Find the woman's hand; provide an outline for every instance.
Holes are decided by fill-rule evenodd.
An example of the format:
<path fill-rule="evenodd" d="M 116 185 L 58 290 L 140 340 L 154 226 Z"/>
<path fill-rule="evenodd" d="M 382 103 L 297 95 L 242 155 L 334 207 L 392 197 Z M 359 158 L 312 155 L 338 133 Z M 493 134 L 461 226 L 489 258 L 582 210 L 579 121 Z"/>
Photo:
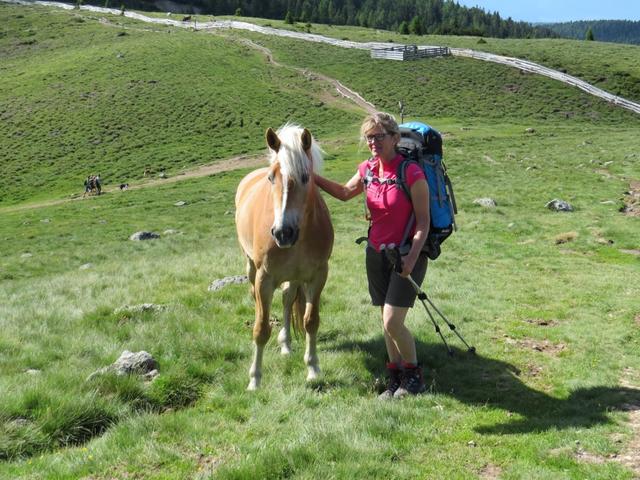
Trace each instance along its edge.
<path fill-rule="evenodd" d="M 418 257 L 418 253 L 411 251 L 406 255 L 401 257 L 402 270 L 399 275 L 404 278 L 407 278 L 413 270 L 417 261 Z"/>

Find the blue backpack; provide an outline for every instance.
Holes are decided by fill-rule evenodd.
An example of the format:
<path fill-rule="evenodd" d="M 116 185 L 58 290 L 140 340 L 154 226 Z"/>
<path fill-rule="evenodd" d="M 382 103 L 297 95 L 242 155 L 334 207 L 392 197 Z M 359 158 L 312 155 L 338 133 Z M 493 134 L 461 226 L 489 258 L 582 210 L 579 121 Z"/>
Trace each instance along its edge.
<path fill-rule="evenodd" d="M 428 125 L 418 122 L 408 122 L 400 125 L 401 138 L 397 146 L 398 150 L 405 158 L 399 165 L 397 173 L 397 185 L 411 198 L 406 181 L 406 168 L 410 162 L 416 162 L 424 171 L 429 188 L 430 226 L 428 236 L 423 249 L 431 260 L 437 258 L 441 252 L 440 246 L 451 234 L 456 229 L 455 220 L 457 208 L 451 182 L 448 176 L 442 156 L 442 138 L 439 132 Z M 413 214 L 404 232 L 402 244 L 405 244 L 415 221 Z"/>

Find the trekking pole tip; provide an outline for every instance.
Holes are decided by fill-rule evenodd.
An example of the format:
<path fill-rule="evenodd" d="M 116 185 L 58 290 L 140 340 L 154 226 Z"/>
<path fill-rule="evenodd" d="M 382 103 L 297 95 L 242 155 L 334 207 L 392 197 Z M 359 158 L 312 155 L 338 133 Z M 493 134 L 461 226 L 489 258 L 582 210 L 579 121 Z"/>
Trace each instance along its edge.
<path fill-rule="evenodd" d="M 476 348 L 473 346 L 471 346 L 470 348 L 469 346 L 468 353 L 473 354 L 475 355 L 476 353 Z"/>

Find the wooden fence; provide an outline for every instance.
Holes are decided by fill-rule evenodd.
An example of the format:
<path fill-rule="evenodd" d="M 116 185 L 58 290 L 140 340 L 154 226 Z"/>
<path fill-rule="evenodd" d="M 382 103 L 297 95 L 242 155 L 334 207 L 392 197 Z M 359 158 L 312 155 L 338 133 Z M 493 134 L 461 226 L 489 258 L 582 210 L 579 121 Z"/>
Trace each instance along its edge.
<path fill-rule="evenodd" d="M 416 46 L 418 45 L 399 45 L 397 46 L 371 49 L 371 58 L 382 59 L 387 59 L 403 61 L 408 60 L 416 60 L 421 58 L 443 56 L 451 55 L 451 53 L 448 47 Z"/>
<path fill-rule="evenodd" d="M 585 92 L 603 99 L 613 104 L 624 108 L 634 112 L 640 114 L 640 104 L 612 94 L 594 86 L 582 80 L 567 74 L 558 71 L 526 60 L 498 55 L 466 49 L 456 48 L 451 48 L 451 55 L 465 57 L 502 64 L 517 68 L 524 71 L 541 75 L 560 81 L 564 83 L 578 88 Z"/>

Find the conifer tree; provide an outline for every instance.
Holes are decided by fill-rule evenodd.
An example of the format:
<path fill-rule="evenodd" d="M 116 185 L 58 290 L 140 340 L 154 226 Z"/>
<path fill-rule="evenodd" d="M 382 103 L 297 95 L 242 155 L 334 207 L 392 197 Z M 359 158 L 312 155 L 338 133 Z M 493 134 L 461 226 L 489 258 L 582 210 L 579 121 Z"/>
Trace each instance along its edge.
<path fill-rule="evenodd" d="M 418 16 L 415 16 L 411 21 L 409 28 L 410 33 L 414 34 L 415 35 L 423 35 L 424 31 L 421 20 Z"/>
<path fill-rule="evenodd" d="M 286 24 L 290 24 L 290 25 L 294 24 L 294 20 L 292 15 L 290 11 L 287 11 L 286 15 L 284 20 Z"/>

